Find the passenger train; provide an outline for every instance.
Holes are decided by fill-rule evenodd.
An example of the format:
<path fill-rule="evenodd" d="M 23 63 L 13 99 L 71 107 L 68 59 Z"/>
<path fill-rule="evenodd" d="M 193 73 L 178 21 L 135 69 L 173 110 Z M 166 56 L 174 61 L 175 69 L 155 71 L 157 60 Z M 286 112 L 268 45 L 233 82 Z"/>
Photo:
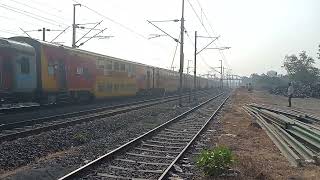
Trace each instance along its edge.
<path fill-rule="evenodd" d="M 175 71 L 146 65 L 126 60 L 100 54 L 41 41 L 26 37 L 0 38 L 0 100 L 5 101 L 30 101 L 42 103 L 54 103 L 62 101 L 86 101 L 103 98 L 142 95 L 170 93 L 177 91 L 179 86 L 179 73 Z M 214 80 L 197 77 L 197 88 L 206 88 L 214 86 Z M 183 85 L 183 89 L 188 89 L 193 88 L 193 76 L 184 74 Z"/>

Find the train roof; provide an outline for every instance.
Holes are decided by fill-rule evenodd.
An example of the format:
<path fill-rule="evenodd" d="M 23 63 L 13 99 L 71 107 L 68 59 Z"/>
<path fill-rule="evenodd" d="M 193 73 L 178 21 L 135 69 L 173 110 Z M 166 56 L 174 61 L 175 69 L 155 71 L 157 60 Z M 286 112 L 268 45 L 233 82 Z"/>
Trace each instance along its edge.
<path fill-rule="evenodd" d="M 81 53 L 87 55 L 95 56 L 99 57 L 106 58 L 113 60 L 122 61 L 122 62 L 131 63 L 137 65 L 151 67 L 157 68 L 174 72 L 177 72 L 175 71 L 174 71 L 162 68 L 156 67 L 149 65 L 144 64 L 136 62 L 110 56 L 97 53 L 80 49 L 73 48 L 68 46 L 64 46 L 64 45 L 47 42 L 35 39 L 29 38 L 31 37 L 16 36 L 14 37 L 9 38 L 16 41 L 23 41 L 27 39 L 41 44 L 47 46 L 63 48 L 71 52 L 77 53 Z"/>
<path fill-rule="evenodd" d="M 0 47 L 5 48 L 10 48 L 15 49 L 22 52 L 29 53 L 34 53 L 35 51 L 34 47 L 26 43 L 22 42 L 15 41 L 13 40 L 2 38 L 0 38 Z"/>

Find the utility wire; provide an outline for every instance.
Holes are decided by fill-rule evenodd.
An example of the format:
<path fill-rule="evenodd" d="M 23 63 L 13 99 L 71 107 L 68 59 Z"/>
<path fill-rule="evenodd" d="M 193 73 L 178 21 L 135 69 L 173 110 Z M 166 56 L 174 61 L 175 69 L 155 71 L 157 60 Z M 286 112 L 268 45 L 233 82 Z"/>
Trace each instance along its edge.
<path fill-rule="evenodd" d="M 206 20 L 209 25 L 210 28 L 213 33 L 213 35 L 216 35 L 216 33 L 213 29 L 212 25 L 207 17 L 206 13 L 205 12 L 202 7 L 201 2 L 200 4 L 199 0 L 196 0 L 198 4 L 201 9 Z M 219 49 L 219 52 L 222 57 L 222 58 L 226 64 L 228 66 L 229 66 L 228 63 L 228 62 L 222 50 L 221 52 Z M 219 39 L 216 41 L 219 42 Z M 215 42 L 214 44 L 217 46 Z"/>
<path fill-rule="evenodd" d="M 209 32 L 203 23 L 201 19 L 196 11 L 194 7 L 190 2 L 190 0 L 187 0 L 189 4 L 196 16 L 200 23 L 203 27 L 209 36 L 210 36 L 210 33 Z"/>
<path fill-rule="evenodd" d="M 21 35 L 19 34 L 18 34 L 15 32 L 8 30 L 0 30 L 0 32 L 1 32 L 14 35 L 17 36 Z"/>
<path fill-rule="evenodd" d="M 17 21 L 25 24 L 36 26 L 39 26 L 37 25 L 32 22 L 27 21 L 23 20 L 21 20 L 14 18 L 0 15 L 0 18 L 6 19 L 6 20 L 15 25 L 17 24 Z"/>
<path fill-rule="evenodd" d="M 194 7 L 190 2 L 190 0 L 187 0 L 189 4 L 196 16 L 198 20 L 205 30 L 208 35 L 211 36 L 209 32 L 205 26 L 203 22 L 200 17 L 196 11 Z M 223 59 L 227 66 L 229 66 L 225 57 L 224 53 L 220 50 L 218 50 L 222 59 Z M 202 6 L 201 6 L 199 1 L 197 0 L 198 3 L 208 23 L 209 23 L 208 19 L 204 11 L 203 10 Z M 212 27 L 211 24 L 209 24 L 213 33 L 215 34 L 215 32 L 214 32 Z M 219 46 L 214 42 L 214 44 L 217 48 Z"/>
<path fill-rule="evenodd" d="M 132 33 L 136 34 L 136 35 L 141 37 L 147 40 L 148 40 L 148 38 L 141 34 L 128 27 L 127 26 L 116 21 L 110 18 L 95 10 L 81 3 L 80 3 L 82 6 L 95 13 L 112 22 L 129 31 Z M 78 1 L 74 0 L 73 0 L 74 2 L 79 3 Z"/>
<path fill-rule="evenodd" d="M 66 24 L 56 21 L 52 19 L 41 16 L 38 15 L 31 12 L 25 11 L 27 10 L 22 10 L 8 5 L 2 4 L 3 5 L 7 7 L 21 12 L 26 13 L 38 18 L 38 17 L 44 19 L 45 19 L 45 20 L 50 22 L 51 21 L 57 23 L 60 27 L 61 25 L 62 24 L 66 25 Z"/>
<path fill-rule="evenodd" d="M 200 56 L 201 60 L 205 65 L 211 69 L 212 69 L 217 72 L 220 73 L 220 72 L 216 70 L 211 66 L 207 63 L 201 54 L 197 55 Z M 193 41 L 189 35 L 190 34 L 186 33 L 187 36 L 189 41 L 192 45 L 195 49 L 195 45 Z"/>
<path fill-rule="evenodd" d="M 178 46 L 180 44 L 179 41 L 180 43 L 181 34 L 179 34 L 179 37 L 177 42 L 176 43 L 174 54 L 171 64 L 170 68 L 171 67 L 172 69 L 173 65 L 175 59 Z"/>
<path fill-rule="evenodd" d="M 47 18 L 42 17 L 26 11 L 22 10 L 9 6 L 8 6 L 4 4 L 0 3 L 0 7 L 1 7 L 7 10 L 12 11 L 17 13 L 22 14 L 31 18 L 36 19 L 43 22 L 56 26 L 61 27 L 61 24 L 58 23 L 58 24 L 50 22 L 51 20 Z M 44 20 L 44 19 L 48 19 L 49 20 Z M 42 18 L 39 18 L 40 17 Z"/>
<path fill-rule="evenodd" d="M 39 6 L 46 7 L 50 7 L 50 10 L 53 10 L 53 8 L 56 12 L 61 13 L 62 11 L 62 10 L 55 7 L 53 7 L 53 6 L 48 4 L 48 1 L 41 1 L 29 0 L 25 0 L 23 1 L 28 1 L 34 4 L 41 5 Z M 70 18 L 69 20 L 71 20 Z"/>
<path fill-rule="evenodd" d="M 65 18 L 63 18 L 54 14 L 52 14 L 46 11 L 36 8 L 24 3 L 14 0 L 9 0 L 15 2 L 17 4 L 19 4 L 32 9 L 43 13 L 48 15 L 51 16 L 58 18 L 61 20 L 65 21 Z M 67 24 L 61 23 L 62 24 L 66 25 Z"/>

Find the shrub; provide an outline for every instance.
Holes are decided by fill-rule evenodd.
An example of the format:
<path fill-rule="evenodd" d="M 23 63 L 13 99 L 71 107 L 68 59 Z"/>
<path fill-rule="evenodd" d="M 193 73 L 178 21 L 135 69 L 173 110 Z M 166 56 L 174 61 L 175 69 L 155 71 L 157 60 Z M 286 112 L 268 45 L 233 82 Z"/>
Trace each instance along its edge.
<path fill-rule="evenodd" d="M 218 176 L 222 174 L 227 171 L 230 166 L 234 163 L 234 156 L 231 151 L 231 150 L 226 147 L 222 146 L 219 146 L 211 150 L 206 150 L 202 151 L 197 160 L 197 166 L 203 171 L 205 175 L 210 176 Z"/>

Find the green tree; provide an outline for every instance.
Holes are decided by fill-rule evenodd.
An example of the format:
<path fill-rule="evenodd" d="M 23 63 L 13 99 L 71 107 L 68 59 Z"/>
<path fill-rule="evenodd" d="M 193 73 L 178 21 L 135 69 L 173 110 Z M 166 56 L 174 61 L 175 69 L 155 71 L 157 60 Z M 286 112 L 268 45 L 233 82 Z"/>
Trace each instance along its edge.
<path fill-rule="evenodd" d="M 270 90 L 275 88 L 283 86 L 287 86 L 289 80 L 288 80 L 287 76 L 283 76 L 281 75 L 274 77 L 270 77 L 264 74 L 259 75 L 255 73 L 253 74 L 251 74 L 250 79 L 251 77 L 251 82 L 252 82 L 255 88 L 260 89 Z"/>
<path fill-rule="evenodd" d="M 320 59 L 320 45 L 318 46 L 319 48 L 318 52 L 319 51 L 317 54 L 318 54 L 318 59 Z"/>
<path fill-rule="evenodd" d="M 319 69 L 314 67 L 315 60 L 311 57 L 307 55 L 305 51 L 303 51 L 299 54 L 299 58 L 295 55 L 288 56 L 285 56 L 284 66 L 291 80 L 301 83 L 305 85 L 310 85 L 316 82 L 318 78 L 319 73 Z"/>

